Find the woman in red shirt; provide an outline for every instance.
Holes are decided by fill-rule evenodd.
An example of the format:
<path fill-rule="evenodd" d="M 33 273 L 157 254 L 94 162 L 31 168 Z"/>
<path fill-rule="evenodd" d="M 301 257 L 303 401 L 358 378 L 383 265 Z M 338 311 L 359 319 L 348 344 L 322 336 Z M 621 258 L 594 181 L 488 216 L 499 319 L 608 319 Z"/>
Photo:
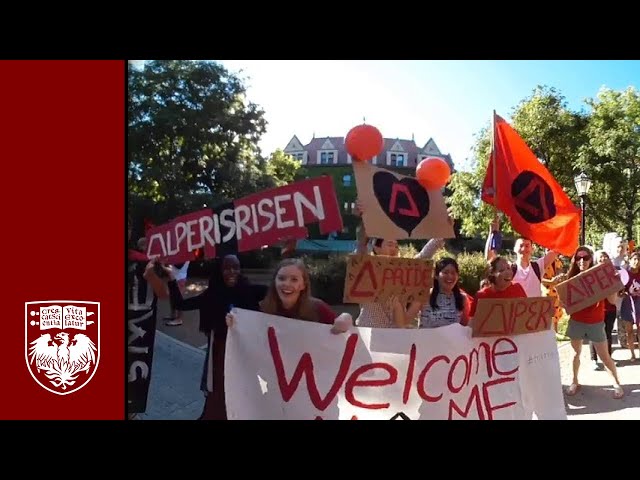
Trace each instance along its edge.
<path fill-rule="evenodd" d="M 571 345 L 574 350 L 573 369 L 573 379 L 565 394 L 570 396 L 575 395 L 580 386 L 578 379 L 578 375 L 580 364 L 580 356 L 584 338 L 591 341 L 598 355 L 611 375 L 614 382 L 614 398 L 618 399 L 623 397 L 624 393 L 619 381 L 615 364 L 609 353 L 605 328 L 605 300 L 602 300 L 582 310 L 573 313 L 570 317 L 566 334 L 571 340 Z M 588 269 L 594 265 L 593 254 L 589 248 L 580 245 L 576 251 L 571 261 L 567 277 L 571 278 Z M 611 303 L 615 303 L 616 293 L 607 298 Z"/>
<path fill-rule="evenodd" d="M 328 304 L 322 300 L 311 296 L 310 291 L 310 280 L 308 271 L 302 260 L 293 258 L 282 260 L 276 270 L 265 297 L 259 304 L 261 312 L 295 319 L 333 325 L 331 333 L 345 333 L 353 324 L 353 320 L 350 314 L 344 313 L 337 316 Z M 233 313 L 229 313 L 226 317 L 227 325 L 232 327 L 234 319 Z"/>
<path fill-rule="evenodd" d="M 522 298 L 527 297 L 526 293 L 520 284 L 512 282 L 514 274 L 512 269 L 508 261 L 502 257 L 498 256 L 493 259 L 489 263 L 487 280 L 491 283 L 477 292 L 472 303 L 469 316 L 474 317 L 476 310 L 478 301 L 482 298 Z"/>

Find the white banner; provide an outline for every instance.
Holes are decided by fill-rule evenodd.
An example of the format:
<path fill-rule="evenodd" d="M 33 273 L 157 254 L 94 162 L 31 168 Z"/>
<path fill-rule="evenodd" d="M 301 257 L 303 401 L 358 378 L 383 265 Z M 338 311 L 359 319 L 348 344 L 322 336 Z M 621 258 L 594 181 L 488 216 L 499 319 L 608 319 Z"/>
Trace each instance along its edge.
<path fill-rule="evenodd" d="M 227 335 L 225 366 L 225 387 L 228 419 L 289 419 L 293 420 L 368 419 L 530 419 L 534 416 L 540 419 L 566 419 L 555 336 L 552 330 L 522 335 L 485 338 L 471 338 L 471 328 L 457 324 L 433 329 L 384 329 L 353 327 L 349 332 L 336 335 L 330 333 L 330 326 L 239 309 L 235 309 L 235 323 Z"/>

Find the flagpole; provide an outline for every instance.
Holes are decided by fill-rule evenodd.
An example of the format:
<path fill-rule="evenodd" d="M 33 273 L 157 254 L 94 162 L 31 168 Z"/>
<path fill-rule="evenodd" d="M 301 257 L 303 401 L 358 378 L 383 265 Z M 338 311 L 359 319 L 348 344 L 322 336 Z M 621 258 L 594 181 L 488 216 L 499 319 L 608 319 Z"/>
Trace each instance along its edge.
<path fill-rule="evenodd" d="M 491 151 L 492 170 L 493 184 L 494 207 L 496 210 L 496 216 L 498 211 L 497 206 L 497 166 L 495 158 L 495 137 L 496 133 L 495 124 L 496 112 L 494 108 L 493 112 L 492 121 Z"/>

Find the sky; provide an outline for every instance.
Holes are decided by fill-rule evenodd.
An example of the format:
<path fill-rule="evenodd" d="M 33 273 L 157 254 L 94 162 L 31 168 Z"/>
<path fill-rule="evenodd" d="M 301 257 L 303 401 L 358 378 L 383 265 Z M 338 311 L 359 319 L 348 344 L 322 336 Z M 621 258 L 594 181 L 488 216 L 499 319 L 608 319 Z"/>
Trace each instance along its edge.
<path fill-rule="evenodd" d="M 556 88 L 566 99 L 569 107 L 574 110 L 588 109 L 583 99 L 596 96 L 601 86 L 621 90 L 631 86 L 640 88 L 640 61 L 597 61 L 551 60 L 546 61 L 422 60 L 339 61 L 325 60 L 294 61 L 270 60 L 216 60 L 245 80 L 248 100 L 260 105 L 265 111 L 267 130 L 259 146 L 266 156 L 278 148 L 284 149 L 294 134 L 305 145 L 314 137 L 343 136 L 354 126 L 365 122 L 377 127 L 385 138 L 414 139 L 420 148 L 432 137 L 443 154 L 450 153 L 457 170 L 469 170 L 475 135 L 490 123 L 493 110 L 508 121 L 514 107 L 531 94 L 536 85 L 545 85 Z"/>

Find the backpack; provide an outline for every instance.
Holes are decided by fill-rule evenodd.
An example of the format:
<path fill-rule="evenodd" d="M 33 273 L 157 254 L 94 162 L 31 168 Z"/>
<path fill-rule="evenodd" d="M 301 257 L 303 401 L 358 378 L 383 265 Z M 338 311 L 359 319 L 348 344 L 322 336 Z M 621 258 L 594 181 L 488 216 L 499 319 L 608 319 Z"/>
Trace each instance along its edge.
<path fill-rule="evenodd" d="M 537 262 L 531 262 L 530 264 L 539 281 L 542 282 L 540 268 Z M 517 271 L 517 264 L 513 263 L 511 266 L 514 277 Z"/>

